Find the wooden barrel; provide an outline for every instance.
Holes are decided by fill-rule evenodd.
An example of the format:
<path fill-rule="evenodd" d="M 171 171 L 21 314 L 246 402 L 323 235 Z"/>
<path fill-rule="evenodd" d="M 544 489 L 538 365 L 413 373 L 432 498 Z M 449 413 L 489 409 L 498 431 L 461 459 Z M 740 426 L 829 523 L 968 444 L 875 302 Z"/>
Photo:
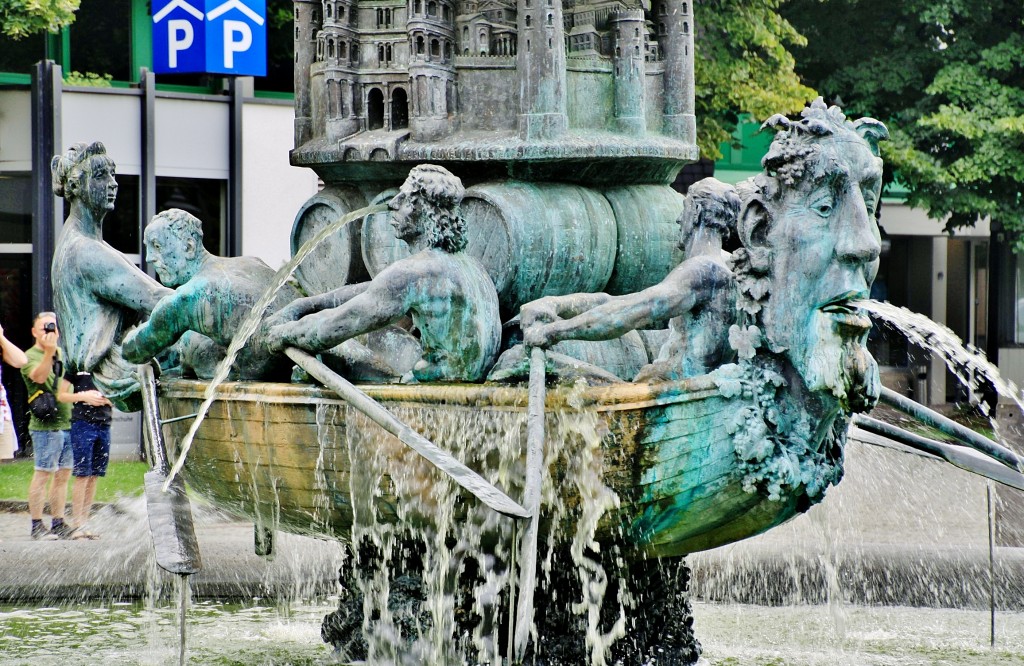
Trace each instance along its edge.
<path fill-rule="evenodd" d="M 599 341 L 566 340 L 558 343 L 552 347 L 553 350 L 596 366 L 608 371 L 625 381 L 631 381 L 636 375 L 650 360 L 644 341 L 637 331 L 631 331 L 621 337 L 613 340 Z"/>
<path fill-rule="evenodd" d="M 683 251 L 679 248 L 680 228 L 676 222 L 683 208 L 685 197 L 666 185 L 635 185 L 626 187 L 608 189 L 604 193 L 614 212 L 617 228 L 617 252 L 614 269 L 606 288 L 607 293 L 618 295 L 636 292 L 658 283 L 683 260 Z"/>
<path fill-rule="evenodd" d="M 596 191 L 575 185 L 506 181 L 481 184 L 468 188 L 462 204 L 462 212 L 467 224 L 467 251 L 480 260 L 495 284 L 504 319 L 514 315 L 523 303 L 548 295 L 601 291 L 606 285 L 614 267 L 617 231 L 612 209 L 607 199 Z M 362 230 L 364 260 L 371 276 L 410 252 L 405 243 L 396 239 L 386 214 L 367 216 Z"/>
<path fill-rule="evenodd" d="M 309 295 L 323 293 L 351 283 L 363 282 L 369 279 L 361 254 L 361 224 L 357 221 L 351 222 L 320 244 L 295 271 L 296 280 Z M 367 205 L 367 196 L 356 187 L 335 185 L 327 188 L 308 199 L 297 213 L 291 235 L 291 249 L 293 256 L 299 248 L 322 229 L 344 215 Z"/>

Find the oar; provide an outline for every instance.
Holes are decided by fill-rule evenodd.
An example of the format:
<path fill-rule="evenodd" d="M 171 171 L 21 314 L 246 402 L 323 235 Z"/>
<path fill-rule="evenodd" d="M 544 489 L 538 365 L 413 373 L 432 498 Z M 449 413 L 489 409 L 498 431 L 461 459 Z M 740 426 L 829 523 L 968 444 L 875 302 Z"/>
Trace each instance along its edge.
<path fill-rule="evenodd" d="M 960 468 L 1017 489 L 1024 490 L 1024 476 L 1004 465 L 958 446 L 944 443 L 921 436 L 898 427 L 858 413 L 853 418 L 853 424 L 865 431 L 888 438 L 913 449 L 927 453 L 940 458 Z"/>
<path fill-rule="evenodd" d="M 418 453 L 489 507 L 502 514 L 517 518 L 526 518 L 530 515 L 524 508 L 446 451 L 441 449 L 394 416 L 385 408 L 314 357 L 296 348 L 285 348 L 284 353 L 309 374 L 336 393 L 344 400 Z"/>
<path fill-rule="evenodd" d="M 529 521 L 520 546 L 519 602 L 515 622 L 514 663 L 522 663 L 529 640 L 534 613 L 534 595 L 536 584 L 536 572 L 540 508 L 543 474 L 545 435 L 544 411 L 545 407 L 545 351 L 541 348 L 535 347 L 531 349 L 527 434 L 527 456 L 524 498 L 524 503 L 529 513 Z"/>
<path fill-rule="evenodd" d="M 963 444 L 989 456 L 1018 471 L 1024 470 L 1021 459 L 1016 453 L 1004 446 L 987 438 L 916 402 L 892 390 L 882 387 L 881 401 L 916 418 L 948 435 L 957 439 Z"/>
<path fill-rule="evenodd" d="M 149 364 L 138 366 L 143 406 L 143 427 L 144 440 L 153 468 L 143 476 L 149 523 L 158 565 L 168 572 L 181 575 L 193 574 L 201 570 L 201 560 L 189 502 L 181 476 L 176 476 L 165 493 L 163 487 L 168 478 L 169 468 L 162 432 L 154 371 Z"/>

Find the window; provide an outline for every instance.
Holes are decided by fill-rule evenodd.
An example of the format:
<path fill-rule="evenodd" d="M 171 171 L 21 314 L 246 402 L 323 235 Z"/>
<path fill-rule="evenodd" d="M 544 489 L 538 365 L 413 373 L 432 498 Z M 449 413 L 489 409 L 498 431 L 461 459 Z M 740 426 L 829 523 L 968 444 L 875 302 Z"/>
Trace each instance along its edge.
<path fill-rule="evenodd" d="M 372 130 L 384 128 L 384 99 L 382 91 L 378 88 L 374 88 L 369 91 L 367 101 L 367 120 L 368 124 L 367 129 Z"/>
<path fill-rule="evenodd" d="M 438 39 L 432 39 L 430 46 L 431 52 L 430 54 L 432 58 L 440 58 L 440 45 Z"/>
<path fill-rule="evenodd" d="M 400 87 L 396 87 L 392 93 L 391 112 L 391 121 L 392 129 L 402 129 L 408 127 L 408 99 L 406 91 Z"/>
<path fill-rule="evenodd" d="M 437 16 L 437 3 L 432 0 L 427 4 L 427 15 L 435 17 Z"/>
<path fill-rule="evenodd" d="M 156 191 L 157 212 L 172 208 L 180 208 L 198 217 L 202 222 L 204 237 L 204 247 L 213 254 L 223 255 L 226 251 L 222 243 L 226 214 L 225 181 L 210 179 L 196 179 L 158 176 L 156 180 Z"/>
<path fill-rule="evenodd" d="M 104 2 L 83 2 L 69 30 L 69 37 L 71 45 L 71 56 L 69 70 L 85 73 L 110 74 L 115 81 L 131 81 L 133 74 L 131 70 L 131 0 L 104 0 Z"/>
<path fill-rule="evenodd" d="M 30 175 L 20 176 L 13 176 L 1 175 L 0 180 L 0 243 L 14 243 L 23 244 L 32 242 L 32 180 Z"/>

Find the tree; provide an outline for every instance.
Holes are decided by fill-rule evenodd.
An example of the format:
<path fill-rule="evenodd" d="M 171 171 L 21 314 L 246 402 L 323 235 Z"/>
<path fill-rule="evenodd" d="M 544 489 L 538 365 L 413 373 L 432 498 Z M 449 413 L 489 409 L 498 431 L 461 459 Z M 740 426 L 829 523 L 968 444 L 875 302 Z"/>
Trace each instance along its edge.
<path fill-rule="evenodd" d="M 741 115 L 748 114 L 758 120 L 764 120 L 776 113 L 795 113 L 816 96 L 812 89 L 802 84 L 794 70 L 795 62 L 788 48 L 804 45 L 806 40 L 779 12 L 780 0 L 708 0 L 694 3 L 695 19 L 698 29 L 694 39 L 695 62 L 695 100 L 701 156 L 708 159 L 720 159 L 719 144 L 729 140 Z"/>
<path fill-rule="evenodd" d="M 908 204 L 925 209 L 935 219 L 946 219 L 947 230 L 970 225 L 987 216 L 1015 234 L 1017 250 L 1024 250 L 1024 52 L 1024 3 L 1014 0 L 791 0 L 784 5 L 784 15 L 809 38 L 807 45 L 796 50 L 799 71 L 806 81 L 832 99 L 841 98 L 847 110 L 855 115 L 871 115 L 887 122 L 893 139 L 882 144 L 883 156 L 909 190 Z"/>
<path fill-rule="evenodd" d="M 0 0 L 0 32 L 8 37 L 19 39 L 43 31 L 56 32 L 71 24 L 80 5 L 80 0 Z"/>

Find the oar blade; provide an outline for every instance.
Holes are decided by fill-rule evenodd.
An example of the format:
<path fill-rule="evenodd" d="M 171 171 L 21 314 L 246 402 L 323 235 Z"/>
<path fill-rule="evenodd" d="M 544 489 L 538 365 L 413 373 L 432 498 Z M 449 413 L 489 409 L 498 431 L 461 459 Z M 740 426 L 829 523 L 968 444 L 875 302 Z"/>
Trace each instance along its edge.
<path fill-rule="evenodd" d="M 144 475 L 144 483 L 149 523 L 157 564 L 163 569 L 173 574 L 186 575 L 194 574 L 201 570 L 201 559 L 189 501 L 181 478 L 177 477 L 171 482 L 168 491 L 163 491 L 163 486 L 167 479 L 167 474 L 158 470 L 151 470 Z"/>

